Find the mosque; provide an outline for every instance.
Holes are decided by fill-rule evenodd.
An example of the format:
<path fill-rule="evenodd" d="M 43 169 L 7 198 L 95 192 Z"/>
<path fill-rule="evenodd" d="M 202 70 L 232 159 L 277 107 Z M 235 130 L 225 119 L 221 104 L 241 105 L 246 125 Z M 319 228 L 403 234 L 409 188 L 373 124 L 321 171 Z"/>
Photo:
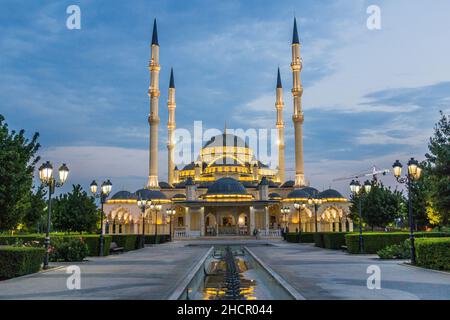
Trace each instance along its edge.
<path fill-rule="evenodd" d="M 243 237 L 257 234 L 261 237 L 280 237 L 282 229 L 286 228 L 291 232 L 300 230 L 304 232 L 327 231 L 353 231 L 353 224 L 349 216 L 349 201 L 337 191 L 332 189 L 320 191 L 307 185 L 304 172 L 303 145 L 303 134 L 302 130 L 304 119 L 301 102 L 303 90 L 300 74 L 303 66 L 300 51 L 301 46 L 294 17 L 291 67 L 293 79 L 293 114 L 292 118 L 295 132 L 295 181 L 285 179 L 285 152 L 283 110 L 283 90 L 279 69 L 277 74 L 276 97 L 275 103 L 278 155 L 278 169 L 272 169 L 257 159 L 253 151 L 244 140 L 225 131 L 207 141 L 194 162 L 179 168 L 174 164 L 174 149 L 175 111 L 176 107 L 174 74 L 171 69 L 167 107 L 168 111 L 168 139 L 167 143 L 168 155 L 168 182 L 158 182 L 158 127 L 160 122 L 158 106 L 160 93 L 159 88 L 159 47 L 156 18 L 154 22 L 151 46 L 151 58 L 149 63 L 150 81 L 148 92 L 150 99 L 150 112 L 148 119 L 150 130 L 149 159 L 149 174 L 146 187 L 135 192 L 121 191 L 114 194 L 104 205 L 105 215 L 104 232 L 112 234 L 141 234 L 143 230 L 147 234 L 170 234 L 175 238 L 185 238 L 230 236 Z M 142 199 L 147 201 L 144 207 Z"/>

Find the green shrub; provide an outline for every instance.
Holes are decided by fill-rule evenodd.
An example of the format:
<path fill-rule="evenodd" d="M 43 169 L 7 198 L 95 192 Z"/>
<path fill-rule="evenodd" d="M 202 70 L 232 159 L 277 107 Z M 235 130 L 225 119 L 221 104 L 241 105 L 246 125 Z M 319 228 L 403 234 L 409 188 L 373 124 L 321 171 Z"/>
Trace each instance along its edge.
<path fill-rule="evenodd" d="M 385 247 L 402 243 L 409 238 L 409 233 L 405 232 L 395 232 L 391 233 L 385 232 L 375 232 L 371 233 L 363 233 L 364 247 L 364 252 L 370 254 L 374 254 Z M 347 252 L 354 254 L 359 253 L 359 233 L 353 233 L 345 235 L 345 239 L 347 247 Z M 450 236 L 450 235 L 446 233 L 428 232 L 419 232 L 415 233 L 415 238 L 432 237 L 441 237 Z"/>
<path fill-rule="evenodd" d="M 378 256 L 382 259 L 406 259 L 410 258 L 411 255 L 410 250 L 410 243 L 409 239 L 408 239 L 403 242 L 402 243 L 388 246 L 382 249 L 377 251 Z"/>
<path fill-rule="evenodd" d="M 61 261 L 68 262 L 79 261 L 83 261 L 85 257 L 89 254 L 89 250 L 87 245 L 83 238 L 79 237 L 72 237 L 68 238 L 60 237 L 54 237 L 51 242 L 50 255 L 50 261 Z"/>
<path fill-rule="evenodd" d="M 324 232 L 317 232 L 315 233 L 314 233 L 313 237 L 315 245 L 315 246 L 323 248 L 325 247 L 324 240 Z"/>
<path fill-rule="evenodd" d="M 89 252 L 88 256 L 99 256 L 99 245 L 100 243 L 98 234 L 69 235 L 59 234 L 51 234 L 50 239 L 51 245 L 54 240 L 59 238 L 63 239 L 82 238 L 85 242 L 88 247 Z M 41 234 L 37 234 L 33 235 L 0 236 L 0 245 L 7 245 L 28 244 L 33 242 L 41 245 L 42 246 L 44 245 L 44 241 L 45 235 Z M 104 235 L 104 256 L 108 255 L 111 242 L 111 235 Z"/>
<path fill-rule="evenodd" d="M 300 235 L 299 243 L 314 243 L 314 233 L 310 232 L 302 232 Z"/>
<path fill-rule="evenodd" d="M 156 243 L 159 244 L 161 244 L 170 241 L 170 235 L 159 235 L 158 234 Z M 145 244 L 155 244 L 155 235 L 145 235 Z"/>
<path fill-rule="evenodd" d="M 32 273 L 39 271 L 44 258 L 45 251 L 44 248 L 26 247 L 14 247 L 6 246 L 4 247 L 0 247 L 0 279 L 7 279 Z"/>
<path fill-rule="evenodd" d="M 450 237 L 445 238 L 424 238 L 415 240 L 416 256 L 416 264 L 423 267 L 433 269 L 450 271 Z"/>
<path fill-rule="evenodd" d="M 129 251 L 134 250 L 139 248 L 140 246 L 138 239 L 140 240 L 140 236 L 133 234 L 135 235 L 112 235 L 112 242 L 115 242 L 119 247 L 123 247 L 125 251 Z"/>
<path fill-rule="evenodd" d="M 299 236 L 299 234 L 297 233 L 286 233 L 286 241 L 292 243 L 298 243 L 300 241 Z"/>
<path fill-rule="evenodd" d="M 345 245 L 345 238 L 346 232 L 327 232 L 322 234 L 324 247 L 328 249 L 341 249 L 341 247 Z"/>

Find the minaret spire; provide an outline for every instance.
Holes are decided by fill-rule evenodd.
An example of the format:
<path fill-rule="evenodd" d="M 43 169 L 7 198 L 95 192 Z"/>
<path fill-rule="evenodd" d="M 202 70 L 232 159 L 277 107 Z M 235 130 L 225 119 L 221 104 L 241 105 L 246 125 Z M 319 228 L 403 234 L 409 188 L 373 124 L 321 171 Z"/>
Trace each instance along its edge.
<path fill-rule="evenodd" d="M 295 137 L 295 166 L 296 170 L 295 183 L 295 187 L 305 186 L 303 151 L 303 140 L 302 127 L 304 120 L 301 101 L 303 90 L 300 75 L 302 68 L 302 61 L 300 57 L 300 47 L 301 47 L 298 36 L 296 19 L 294 18 L 293 36 L 292 45 L 292 59 L 291 66 L 293 77 L 293 86 L 292 90 L 293 100 L 293 116 L 292 118 L 294 123 Z"/>
<path fill-rule="evenodd" d="M 280 70 L 278 66 L 277 79 L 277 88 L 282 88 L 282 83 L 281 81 Z"/>
<path fill-rule="evenodd" d="M 155 45 L 159 46 L 158 40 L 157 29 L 156 19 L 155 17 L 153 25 L 152 42 L 152 43 L 150 44 Z"/>
<path fill-rule="evenodd" d="M 299 38 L 297 28 L 296 18 L 294 16 L 294 20 L 293 33 L 292 44 L 299 44 L 300 42 L 299 43 Z"/>
<path fill-rule="evenodd" d="M 176 127 L 175 116 L 175 110 L 176 106 L 175 97 L 175 86 L 174 81 L 173 68 L 171 68 L 169 89 L 167 106 L 169 113 L 167 126 L 168 130 L 168 141 L 167 145 L 168 151 L 168 184 L 173 185 L 175 177 L 174 176 L 174 148 L 175 144 L 174 137 L 174 131 Z"/>
<path fill-rule="evenodd" d="M 147 184 L 147 188 L 155 189 L 159 189 L 158 176 L 158 128 L 160 120 L 158 113 L 158 106 L 160 93 L 159 88 L 159 73 L 160 69 L 159 60 L 159 45 L 158 41 L 156 20 L 155 18 L 153 25 L 153 29 L 151 49 L 151 58 L 149 63 L 150 77 L 150 85 L 148 91 L 150 99 L 150 113 L 148 117 L 148 120 L 150 128 L 149 162 L 149 175 Z"/>
<path fill-rule="evenodd" d="M 277 76 L 276 97 L 276 101 L 275 105 L 277 114 L 277 118 L 276 125 L 278 133 L 278 138 L 277 142 L 278 148 L 278 179 L 281 184 L 285 181 L 285 151 L 284 132 L 283 111 L 284 105 L 282 95 L 282 86 L 280 73 L 280 69 L 278 68 Z"/>

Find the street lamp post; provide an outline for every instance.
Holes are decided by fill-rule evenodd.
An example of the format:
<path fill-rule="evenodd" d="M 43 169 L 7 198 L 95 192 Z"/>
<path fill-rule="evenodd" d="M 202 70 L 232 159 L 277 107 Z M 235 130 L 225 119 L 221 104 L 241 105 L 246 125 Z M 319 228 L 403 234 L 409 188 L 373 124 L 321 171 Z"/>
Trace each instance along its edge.
<path fill-rule="evenodd" d="M 166 208 L 166 213 L 170 218 L 169 232 L 170 236 L 170 241 L 172 241 L 172 219 L 176 212 L 176 210 L 172 208 L 168 208 L 167 210 Z"/>
<path fill-rule="evenodd" d="M 304 209 L 306 206 L 306 204 L 302 203 L 296 203 L 298 202 L 294 203 L 294 208 L 298 210 L 298 217 L 299 231 L 300 236 L 302 232 L 301 219 L 301 209 Z"/>
<path fill-rule="evenodd" d="M 104 211 L 103 207 L 106 200 L 112 189 L 112 184 L 109 179 L 101 184 L 100 191 L 101 192 L 97 193 L 98 189 L 98 185 L 94 179 L 90 185 L 90 190 L 94 197 L 95 198 L 100 198 L 101 210 L 101 219 L 100 234 L 99 255 L 102 256 L 104 255 L 104 234 L 103 229 Z"/>
<path fill-rule="evenodd" d="M 59 170 L 59 181 L 56 181 L 53 175 L 53 167 L 51 163 L 47 161 L 39 167 L 39 177 L 41 182 L 44 186 L 48 187 L 48 208 L 47 227 L 45 241 L 45 253 L 43 267 L 44 269 L 48 269 L 49 255 L 50 236 L 51 214 L 51 197 L 54 192 L 56 187 L 60 187 L 64 184 L 67 179 L 69 171 L 68 167 L 63 163 Z"/>
<path fill-rule="evenodd" d="M 315 197 L 314 198 L 310 197 L 308 199 L 308 203 L 309 205 L 313 205 L 314 203 L 314 208 L 315 226 L 315 232 L 318 232 L 317 213 L 318 209 L 321 204 L 323 203 L 323 199 L 322 199 Z"/>
<path fill-rule="evenodd" d="M 364 243 L 362 231 L 362 203 L 361 199 L 363 194 L 359 194 L 362 189 L 359 181 L 352 180 L 350 184 L 350 188 L 352 192 L 356 195 L 359 195 L 358 207 L 359 217 L 359 237 L 360 253 L 363 254 L 364 252 Z M 371 188 L 371 182 L 367 180 L 364 184 L 364 189 L 366 193 L 366 194 L 370 192 Z"/>
<path fill-rule="evenodd" d="M 141 247 L 144 248 L 145 246 L 145 213 L 146 209 L 150 207 L 150 203 L 145 199 L 139 199 L 137 202 L 138 206 L 141 210 L 142 214 L 142 230 L 141 243 Z"/>
<path fill-rule="evenodd" d="M 155 234 L 154 232 L 155 237 L 154 244 L 157 244 L 158 242 L 158 234 L 157 230 L 158 226 L 158 211 L 160 211 L 162 207 L 160 204 L 153 204 L 151 200 L 150 203 L 150 210 L 155 211 L 155 221 L 154 225 L 155 229 Z"/>
<path fill-rule="evenodd" d="M 282 207 L 281 210 L 281 214 L 282 212 L 284 219 L 285 225 L 284 227 L 286 233 L 288 229 L 288 221 L 289 223 L 288 215 L 290 211 L 291 210 L 287 207 Z"/>
<path fill-rule="evenodd" d="M 407 184 L 408 192 L 408 212 L 410 228 L 410 246 L 411 264 L 416 264 L 415 253 L 414 228 L 412 209 L 411 186 L 413 182 L 419 180 L 421 176 L 422 168 L 419 168 L 418 161 L 412 158 L 408 161 L 408 170 L 407 174 L 403 177 L 401 177 L 402 169 L 402 164 L 397 159 L 393 165 L 393 173 L 398 183 Z"/>

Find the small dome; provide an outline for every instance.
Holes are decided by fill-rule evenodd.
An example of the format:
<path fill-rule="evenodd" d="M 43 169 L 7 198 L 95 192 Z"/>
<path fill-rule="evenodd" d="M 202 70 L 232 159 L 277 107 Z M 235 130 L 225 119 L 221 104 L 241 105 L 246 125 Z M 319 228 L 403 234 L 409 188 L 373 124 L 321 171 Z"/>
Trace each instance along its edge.
<path fill-rule="evenodd" d="M 247 192 L 244 186 L 238 181 L 232 178 L 228 177 L 224 177 L 219 179 L 215 182 L 208 188 L 207 195 L 232 194 L 237 195 L 237 194 L 242 195 L 247 195 Z"/>
<path fill-rule="evenodd" d="M 183 194 L 175 194 L 172 198 L 172 200 L 185 200 L 186 198 L 187 197 Z"/>
<path fill-rule="evenodd" d="M 136 195 L 127 191 L 120 191 L 116 193 L 110 198 L 113 200 L 121 200 L 132 199 L 136 199 Z"/>
<path fill-rule="evenodd" d="M 163 182 L 159 182 L 159 187 L 163 189 L 172 189 L 172 187 L 169 183 L 162 181 Z"/>
<path fill-rule="evenodd" d="M 268 195 L 269 199 L 273 199 L 277 200 L 283 198 L 277 193 L 271 193 Z"/>
<path fill-rule="evenodd" d="M 288 200 L 289 199 L 307 199 L 310 197 L 309 193 L 306 192 L 301 189 L 296 189 L 292 191 L 287 195 Z"/>
<path fill-rule="evenodd" d="M 295 182 L 293 180 L 289 180 L 287 181 L 280 186 L 283 188 L 289 188 L 294 187 Z"/>
<path fill-rule="evenodd" d="M 160 200 L 167 199 L 167 197 L 160 191 L 156 190 L 144 189 L 140 189 L 135 192 L 138 198 L 148 200 Z"/>
<path fill-rule="evenodd" d="M 342 196 L 339 192 L 333 189 L 328 189 L 318 194 L 318 197 L 322 199 L 346 199 L 346 198 Z"/>
<path fill-rule="evenodd" d="M 310 187 L 304 187 L 306 188 L 302 188 L 301 190 L 307 193 L 312 197 L 313 197 L 320 193 L 319 192 L 316 188 Z"/>
<path fill-rule="evenodd" d="M 195 168 L 195 164 L 194 162 L 190 162 L 192 163 L 185 165 L 187 166 L 184 166 L 182 170 L 193 170 Z"/>

